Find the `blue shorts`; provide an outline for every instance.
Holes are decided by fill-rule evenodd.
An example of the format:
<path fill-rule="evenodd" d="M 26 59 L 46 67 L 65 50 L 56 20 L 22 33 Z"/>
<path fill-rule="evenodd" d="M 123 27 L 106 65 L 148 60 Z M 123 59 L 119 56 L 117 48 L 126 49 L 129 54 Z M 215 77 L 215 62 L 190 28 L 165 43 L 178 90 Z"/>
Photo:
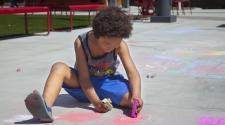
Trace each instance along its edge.
<path fill-rule="evenodd" d="M 114 106 L 119 106 L 121 101 L 122 101 L 123 96 L 128 92 L 129 92 L 129 85 L 128 80 L 124 78 L 121 74 L 116 74 L 116 75 L 100 77 L 90 77 L 91 84 L 92 84 L 97 94 L 101 100 L 105 98 L 110 98 Z M 85 94 L 81 88 L 82 87 L 74 88 L 70 87 L 63 83 L 63 87 L 68 93 L 79 101 L 82 102 L 89 102 L 89 101 Z M 72 68 L 71 69 L 77 76 L 78 74 L 78 73 L 76 69 Z"/>

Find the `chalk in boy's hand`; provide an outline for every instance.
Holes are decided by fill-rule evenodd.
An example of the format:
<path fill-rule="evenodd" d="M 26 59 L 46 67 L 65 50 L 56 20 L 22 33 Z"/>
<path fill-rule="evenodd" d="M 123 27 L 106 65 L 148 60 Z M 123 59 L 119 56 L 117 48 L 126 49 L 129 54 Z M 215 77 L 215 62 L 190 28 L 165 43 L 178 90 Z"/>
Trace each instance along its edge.
<path fill-rule="evenodd" d="M 105 106 L 107 107 L 109 111 L 113 108 L 112 103 L 111 105 L 112 101 L 108 98 L 105 98 L 101 101 L 105 104 L 103 105 L 107 105 Z"/>
<path fill-rule="evenodd" d="M 135 100 L 134 98 L 132 106 L 131 115 L 132 118 L 136 118 L 138 114 L 138 110 L 139 102 L 136 98 Z"/>

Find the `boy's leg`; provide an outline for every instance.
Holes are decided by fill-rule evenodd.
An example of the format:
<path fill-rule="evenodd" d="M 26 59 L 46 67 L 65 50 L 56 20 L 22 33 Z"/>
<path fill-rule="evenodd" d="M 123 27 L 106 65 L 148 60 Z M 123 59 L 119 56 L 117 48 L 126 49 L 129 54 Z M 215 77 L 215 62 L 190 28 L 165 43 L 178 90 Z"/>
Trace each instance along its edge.
<path fill-rule="evenodd" d="M 44 88 L 43 97 L 36 91 L 35 91 L 26 97 L 25 102 L 26 106 L 30 112 L 34 117 L 34 118 L 38 119 L 42 122 L 52 122 L 53 120 L 51 114 L 51 107 L 56 99 L 61 89 L 62 85 L 62 83 L 66 84 L 67 86 L 74 87 L 79 87 L 78 81 L 76 76 L 75 74 L 66 64 L 62 63 L 55 63 L 52 67 Z"/>
<path fill-rule="evenodd" d="M 128 91 L 123 97 L 120 103 L 120 106 L 125 107 L 132 107 L 131 98 L 130 94 Z"/>
<path fill-rule="evenodd" d="M 60 92 L 63 83 L 70 87 L 71 87 L 75 88 L 80 86 L 78 82 L 78 80 L 76 74 L 72 71 L 70 67 L 63 63 L 58 62 L 58 63 L 53 64 L 52 68 L 51 69 L 50 73 L 45 84 L 44 90 L 43 92 L 43 96 L 46 103 L 50 108 L 54 103 L 56 99 Z"/>

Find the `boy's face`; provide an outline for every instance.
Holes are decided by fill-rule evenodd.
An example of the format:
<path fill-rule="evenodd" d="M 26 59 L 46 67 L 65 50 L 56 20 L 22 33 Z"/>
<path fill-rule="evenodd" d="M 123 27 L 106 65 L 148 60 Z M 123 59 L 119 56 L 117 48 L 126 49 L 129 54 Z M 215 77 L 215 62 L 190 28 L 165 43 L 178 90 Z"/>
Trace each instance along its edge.
<path fill-rule="evenodd" d="M 105 53 L 106 53 L 110 52 L 116 48 L 118 48 L 119 47 L 122 40 L 122 38 L 114 37 L 100 37 L 99 40 L 99 48 Z"/>

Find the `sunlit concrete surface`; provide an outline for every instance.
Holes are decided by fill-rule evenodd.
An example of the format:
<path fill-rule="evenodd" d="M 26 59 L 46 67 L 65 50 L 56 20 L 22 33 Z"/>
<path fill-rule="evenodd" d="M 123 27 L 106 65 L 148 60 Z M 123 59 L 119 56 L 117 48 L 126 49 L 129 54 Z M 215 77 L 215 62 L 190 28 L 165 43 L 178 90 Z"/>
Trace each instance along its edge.
<path fill-rule="evenodd" d="M 142 111 L 136 119 L 128 118 L 129 110 L 122 110 L 114 107 L 110 112 L 103 114 L 96 113 L 92 111 L 92 106 L 86 103 L 80 103 L 71 97 L 63 90 L 59 96 L 53 108 L 53 113 L 55 121 L 50 124 L 63 125 L 122 125 L 225 125 L 225 28 L 220 26 L 225 23 L 222 19 L 225 11 L 222 9 L 220 14 L 209 10 L 209 14 L 193 12 L 193 16 L 188 15 L 188 9 L 185 16 L 179 16 L 177 22 L 173 23 L 152 23 L 148 20 L 133 21 L 133 25 L 134 29 L 131 37 L 125 40 L 129 45 L 131 54 L 142 78 L 142 95 L 144 102 L 144 106 Z M 90 28 L 83 29 L 76 29 L 71 32 L 52 32 L 47 36 L 40 36 L 40 35 L 18 38 L 9 39 L 0 41 L 0 103 L 0 124 L 4 125 L 19 124 L 36 124 L 25 107 L 24 102 L 25 97 L 34 89 L 43 91 L 44 84 L 52 64 L 58 61 L 64 62 L 72 67 L 75 61 L 75 57 L 73 45 L 74 40 L 79 34 L 90 30 Z M 124 69 L 120 66 L 119 71 L 125 75 Z M 201 14 L 205 17 L 209 18 L 200 18 Z"/>

